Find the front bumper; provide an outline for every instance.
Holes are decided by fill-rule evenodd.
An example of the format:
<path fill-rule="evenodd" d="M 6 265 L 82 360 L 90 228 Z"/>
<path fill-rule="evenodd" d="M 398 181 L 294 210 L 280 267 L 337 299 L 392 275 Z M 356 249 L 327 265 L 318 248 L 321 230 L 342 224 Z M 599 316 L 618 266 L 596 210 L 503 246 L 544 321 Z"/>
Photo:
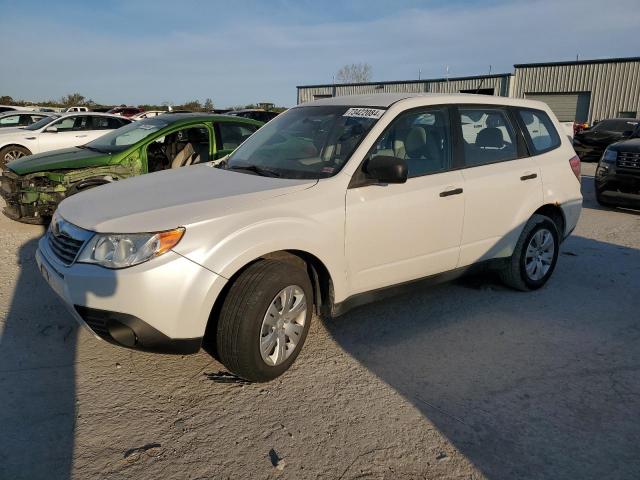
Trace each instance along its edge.
<path fill-rule="evenodd" d="M 43 276 L 50 286 L 61 298 L 75 319 L 99 338 L 126 347 L 149 351 L 171 353 L 193 353 L 198 351 L 215 300 L 226 283 L 225 279 L 172 251 L 142 264 L 121 270 L 112 270 L 89 264 L 73 264 L 67 267 L 60 262 L 49 246 L 47 234 L 40 240 L 36 254 L 36 261 Z"/>
<path fill-rule="evenodd" d="M 638 209 L 640 206 L 640 169 L 621 168 L 619 165 L 608 164 L 598 166 L 595 177 L 595 187 L 597 195 L 607 204 Z"/>
<path fill-rule="evenodd" d="M 40 188 L 36 187 L 24 188 L 22 184 L 26 179 L 8 170 L 0 176 L 0 194 L 6 203 L 3 212 L 8 218 L 25 223 L 36 224 L 46 224 L 49 220 L 58 205 L 65 197 L 65 191 L 58 191 L 53 187 Z"/>

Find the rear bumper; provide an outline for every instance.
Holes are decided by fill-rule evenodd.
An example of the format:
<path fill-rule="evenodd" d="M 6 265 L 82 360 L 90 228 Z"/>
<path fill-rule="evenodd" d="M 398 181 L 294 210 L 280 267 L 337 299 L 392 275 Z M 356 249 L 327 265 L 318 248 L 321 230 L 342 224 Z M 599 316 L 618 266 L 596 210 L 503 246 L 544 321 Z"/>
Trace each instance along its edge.
<path fill-rule="evenodd" d="M 563 212 L 565 223 L 565 230 L 563 233 L 563 239 L 567 238 L 571 234 L 575 228 L 578 222 L 582 209 L 582 198 L 568 201 L 561 204 L 560 206 Z"/>
<path fill-rule="evenodd" d="M 50 249 L 46 235 L 40 240 L 35 259 L 43 276 L 53 290 L 59 295 L 74 318 L 99 338 L 125 347 L 156 352 L 175 353 L 193 353 L 199 349 L 213 305 L 226 282 L 223 278 L 172 251 L 140 265 L 120 270 L 111 270 L 94 265 L 74 264 L 68 267 L 64 266 Z"/>

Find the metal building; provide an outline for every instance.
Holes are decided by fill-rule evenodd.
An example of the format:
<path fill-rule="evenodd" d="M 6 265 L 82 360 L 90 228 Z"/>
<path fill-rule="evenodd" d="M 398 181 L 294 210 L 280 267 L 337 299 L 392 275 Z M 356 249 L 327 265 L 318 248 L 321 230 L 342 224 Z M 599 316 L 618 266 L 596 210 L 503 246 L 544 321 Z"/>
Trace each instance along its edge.
<path fill-rule="evenodd" d="M 297 87 L 298 95 L 297 100 L 298 104 L 322 98 L 354 94 L 397 93 L 479 93 L 504 96 L 508 96 L 511 74 L 495 74 L 489 75 L 463 77 L 387 82 L 370 82 L 364 83 L 313 85 Z"/>
<path fill-rule="evenodd" d="M 597 60 L 526 64 L 515 64 L 515 73 L 511 89 L 511 96 L 528 98 L 544 101 L 550 106 L 560 121 L 578 121 L 591 123 L 595 120 L 614 117 L 626 117 L 637 118 L 640 111 L 640 57 Z"/>
<path fill-rule="evenodd" d="M 321 98 L 352 94 L 366 94 L 395 92 L 422 93 L 476 93 L 534 99 L 546 102 L 562 122 L 572 121 L 589 122 L 614 117 L 638 117 L 640 113 L 640 57 L 579 61 L 523 64 L 514 65 L 514 74 L 502 74 L 390 82 L 378 82 L 297 86 L 297 100 L 298 104 Z"/>

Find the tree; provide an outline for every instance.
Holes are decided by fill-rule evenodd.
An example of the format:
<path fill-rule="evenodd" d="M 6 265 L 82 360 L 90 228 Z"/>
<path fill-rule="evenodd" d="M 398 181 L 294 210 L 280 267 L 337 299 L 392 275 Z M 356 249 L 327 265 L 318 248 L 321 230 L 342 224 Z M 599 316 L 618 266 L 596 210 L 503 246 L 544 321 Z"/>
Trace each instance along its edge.
<path fill-rule="evenodd" d="M 204 103 L 203 107 L 204 111 L 205 111 L 209 112 L 214 110 L 214 104 L 211 98 L 207 98 Z"/>
<path fill-rule="evenodd" d="M 10 105 L 14 103 L 13 97 L 4 95 L 5 96 L 0 96 L 0 104 L 6 105 Z"/>
<path fill-rule="evenodd" d="M 370 64 L 366 63 L 352 64 L 343 66 L 337 73 L 336 78 L 339 83 L 359 83 L 371 81 L 372 72 L 372 68 Z"/>
<path fill-rule="evenodd" d="M 67 96 L 63 96 L 60 103 L 67 107 L 74 106 L 79 106 L 85 104 L 85 97 L 77 92 L 72 94 L 68 94 Z"/>
<path fill-rule="evenodd" d="M 180 106 L 179 110 L 187 110 L 195 112 L 202 111 L 202 107 L 201 103 L 197 100 L 194 100 L 187 102 Z"/>

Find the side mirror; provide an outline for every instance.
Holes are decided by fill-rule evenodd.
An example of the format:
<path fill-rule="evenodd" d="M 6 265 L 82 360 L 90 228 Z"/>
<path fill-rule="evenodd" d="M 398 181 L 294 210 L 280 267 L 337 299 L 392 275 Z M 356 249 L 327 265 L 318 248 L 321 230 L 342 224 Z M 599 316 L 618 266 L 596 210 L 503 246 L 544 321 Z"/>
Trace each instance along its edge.
<path fill-rule="evenodd" d="M 375 156 L 367 161 L 365 168 L 365 172 L 371 177 L 381 183 L 394 184 L 399 184 L 407 182 L 408 170 L 406 162 L 402 159 L 391 156 Z"/>
<path fill-rule="evenodd" d="M 58 128 L 54 126 L 50 127 L 45 130 L 47 133 L 58 133 Z"/>

